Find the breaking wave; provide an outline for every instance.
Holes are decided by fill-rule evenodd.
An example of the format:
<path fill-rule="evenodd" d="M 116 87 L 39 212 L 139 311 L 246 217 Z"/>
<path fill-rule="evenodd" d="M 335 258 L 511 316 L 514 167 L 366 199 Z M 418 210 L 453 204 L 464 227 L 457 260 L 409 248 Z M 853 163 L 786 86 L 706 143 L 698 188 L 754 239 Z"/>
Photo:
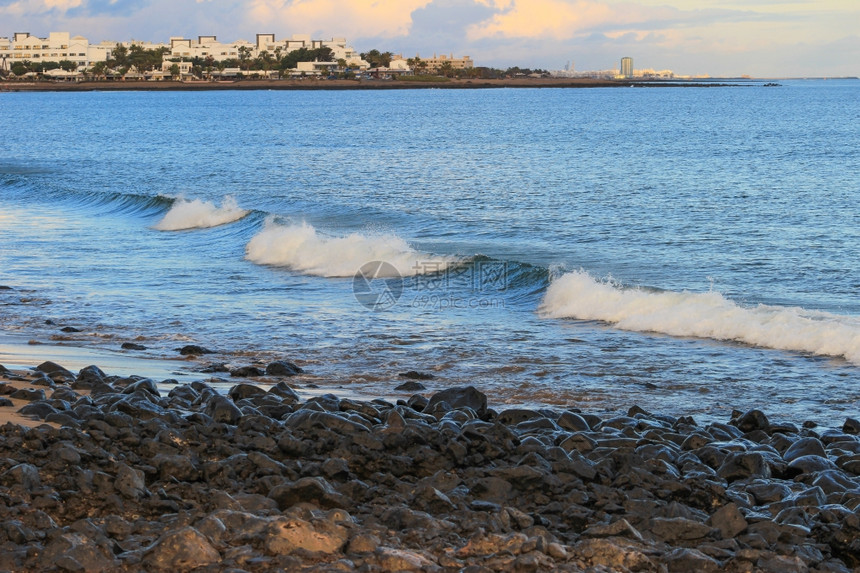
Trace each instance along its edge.
<path fill-rule="evenodd" d="M 232 196 L 225 196 L 220 207 L 211 202 L 195 199 L 190 201 L 183 198 L 177 199 L 171 208 L 153 228 L 164 231 L 173 231 L 197 228 L 211 228 L 236 221 L 246 216 L 249 211 L 240 208 Z"/>
<path fill-rule="evenodd" d="M 638 288 L 623 288 L 609 281 L 598 281 L 584 271 L 566 273 L 551 283 L 540 306 L 540 312 L 544 317 L 603 321 L 623 330 L 661 333 L 675 336 L 707 338 L 723 341 L 734 341 L 761 347 L 843 358 L 860 366 L 860 317 L 846 316 L 794 307 L 781 307 L 761 304 L 746 308 L 713 291 L 705 293 L 651 291 Z"/>
<path fill-rule="evenodd" d="M 426 273 L 439 272 L 458 262 L 457 258 L 432 255 L 414 250 L 404 239 L 392 234 L 365 234 L 355 233 L 342 237 L 321 236 L 312 225 L 306 223 L 291 225 L 282 225 L 269 218 L 260 232 L 252 238 L 246 247 L 246 258 L 254 263 L 284 267 L 306 274 L 325 277 L 353 277 L 360 267 L 367 262 L 382 261 L 390 263 L 403 277 Z"/>

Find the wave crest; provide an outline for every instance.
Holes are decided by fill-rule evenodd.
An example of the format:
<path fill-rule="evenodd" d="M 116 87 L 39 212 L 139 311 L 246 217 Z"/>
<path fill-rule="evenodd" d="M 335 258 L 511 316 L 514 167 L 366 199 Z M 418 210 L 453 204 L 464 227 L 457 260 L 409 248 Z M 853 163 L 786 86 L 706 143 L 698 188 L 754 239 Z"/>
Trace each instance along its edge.
<path fill-rule="evenodd" d="M 183 198 L 177 199 L 171 208 L 153 228 L 164 231 L 173 231 L 197 228 L 211 228 L 236 221 L 246 216 L 249 211 L 240 208 L 234 198 L 228 195 L 223 198 L 220 208 L 211 202 L 195 199 L 190 201 Z"/>
<path fill-rule="evenodd" d="M 412 276 L 429 272 L 439 272 L 458 261 L 452 257 L 442 257 L 419 252 L 409 246 L 405 240 L 392 234 L 367 235 L 356 233 L 343 237 L 329 237 L 320 235 L 312 225 L 305 223 L 293 225 L 281 225 L 268 218 L 262 230 L 246 245 L 246 258 L 254 263 L 284 267 L 307 274 L 325 277 L 352 277 L 363 264 L 373 261 L 383 261 L 393 265 L 402 276 Z"/>
<path fill-rule="evenodd" d="M 624 289 L 610 282 L 596 280 L 583 270 L 566 274 L 551 282 L 539 310 L 544 317 L 603 321 L 625 330 L 739 342 L 755 346 L 843 358 L 860 366 L 860 319 L 797 307 L 781 307 L 761 304 L 754 307 L 743 307 L 716 292 L 699 293 L 681 292 L 656 292 L 639 289 Z"/>

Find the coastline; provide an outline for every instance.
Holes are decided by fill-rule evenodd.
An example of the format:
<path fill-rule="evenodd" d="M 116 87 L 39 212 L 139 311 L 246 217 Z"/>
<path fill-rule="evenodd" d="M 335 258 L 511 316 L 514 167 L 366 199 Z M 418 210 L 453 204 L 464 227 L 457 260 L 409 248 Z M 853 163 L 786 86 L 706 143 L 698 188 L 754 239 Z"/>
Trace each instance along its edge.
<path fill-rule="evenodd" d="M 860 533 L 860 422 L 848 419 L 840 430 L 823 430 L 770 420 L 763 411 L 736 412 L 728 422 L 699 425 L 689 416 L 671 417 L 632 406 L 626 414 L 603 418 L 578 410 L 495 409 L 479 388 L 458 386 L 427 394 L 415 375 L 409 400 L 356 400 L 325 394 L 302 400 L 293 387 L 302 370 L 287 362 L 276 362 L 259 371 L 246 370 L 225 395 L 203 381 L 165 386 L 139 376 L 113 376 L 92 365 L 73 372 L 51 361 L 29 370 L 0 368 L 0 490 L 5 531 L 0 568 L 9 570 L 132 571 L 138 570 L 369 571 L 693 571 L 848 571 L 860 565 L 860 553 L 854 541 Z"/>
<path fill-rule="evenodd" d="M 702 82 L 690 81 L 676 82 L 624 80 L 608 80 L 573 78 L 518 78 L 514 79 L 484 80 L 452 79 L 442 82 L 425 82 L 402 80 L 333 80 L 311 79 L 247 80 L 216 82 L 204 81 L 179 82 L 169 81 L 95 81 L 73 82 L 0 82 L 0 92 L 42 92 L 131 91 L 200 91 L 223 90 L 378 90 L 401 89 L 489 89 L 512 88 L 599 88 L 622 87 L 723 87 L 737 84 L 722 82 Z"/>

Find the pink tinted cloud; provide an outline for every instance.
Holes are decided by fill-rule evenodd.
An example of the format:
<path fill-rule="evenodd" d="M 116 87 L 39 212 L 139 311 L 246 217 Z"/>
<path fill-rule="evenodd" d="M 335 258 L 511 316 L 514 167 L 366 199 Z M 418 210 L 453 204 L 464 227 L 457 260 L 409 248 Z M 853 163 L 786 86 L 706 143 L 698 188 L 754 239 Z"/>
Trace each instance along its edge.
<path fill-rule="evenodd" d="M 320 30 L 335 36 L 345 35 L 350 37 L 371 36 L 394 37 L 408 34 L 412 24 L 412 12 L 429 4 L 431 0 L 254 0 L 249 5 L 249 19 L 266 29 L 272 28 L 298 30 L 309 32 Z"/>

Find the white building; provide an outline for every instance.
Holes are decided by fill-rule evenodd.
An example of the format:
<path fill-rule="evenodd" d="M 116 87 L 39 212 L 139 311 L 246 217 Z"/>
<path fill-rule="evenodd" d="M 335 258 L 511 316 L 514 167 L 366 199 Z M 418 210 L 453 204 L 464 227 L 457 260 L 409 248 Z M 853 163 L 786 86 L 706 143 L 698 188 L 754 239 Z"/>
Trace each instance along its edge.
<path fill-rule="evenodd" d="M 170 51 L 164 59 L 205 59 L 209 57 L 216 61 L 231 59 L 238 59 L 243 56 L 253 59 L 265 52 L 277 59 L 292 51 L 304 48 L 310 50 L 326 47 L 332 50 L 334 61 L 344 59 L 349 67 L 365 69 L 369 66 L 352 47 L 348 46 L 345 38 L 333 38 L 329 40 L 313 40 L 310 35 L 294 35 L 287 39 L 277 40 L 275 34 L 257 34 L 254 43 L 242 39 L 231 43 L 220 43 L 215 36 L 199 36 L 196 40 L 177 37 L 170 37 Z M 298 71 L 311 71 L 309 68 Z"/>
<path fill-rule="evenodd" d="M 8 69 L 17 61 L 30 61 L 35 63 L 48 62 L 73 61 L 79 68 L 88 66 L 89 58 L 89 43 L 87 39 L 81 36 L 70 37 L 68 32 L 51 32 L 48 38 L 41 38 L 25 33 L 15 33 L 12 38 L 0 38 L 0 64 L 4 69 Z"/>
<path fill-rule="evenodd" d="M 80 70 L 85 70 L 95 63 L 109 60 L 117 45 L 129 46 L 138 45 L 145 49 L 158 49 L 166 45 L 135 41 L 119 42 L 104 41 L 98 44 L 90 44 L 89 40 L 82 36 L 70 37 L 69 32 L 51 32 L 47 38 L 40 38 L 25 32 L 14 34 L 13 38 L 0 37 L 0 69 L 8 70 L 14 62 L 27 60 L 34 63 L 70 61 L 74 62 Z"/>

